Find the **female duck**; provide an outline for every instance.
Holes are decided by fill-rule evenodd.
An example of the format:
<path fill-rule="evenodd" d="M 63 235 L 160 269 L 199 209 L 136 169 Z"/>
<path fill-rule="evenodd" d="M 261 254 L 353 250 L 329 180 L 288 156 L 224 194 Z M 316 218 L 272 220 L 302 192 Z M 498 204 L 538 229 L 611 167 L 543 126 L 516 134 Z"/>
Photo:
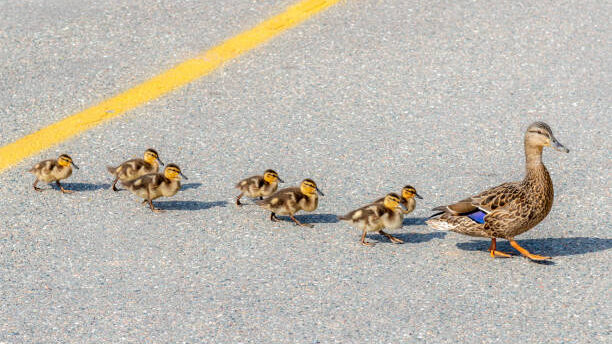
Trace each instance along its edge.
<path fill-rule="evenodd" d="M 154 207 L 152 201 L 160 197 L 170 197 L 175 195 L 181 187 L 180 176 L 186 179 L 188 179 L 181 171 L 177 165 L 173 164 L 168 164 L 163 173 L 151 173 L 137 178 L 130 181 L 122 182 L 123 185 L 134 194 L 144 199 L 143 204 L 148 203 L 150 208 L 154 212 L 162 212 L 163 210 Z"/>
<path fill-rule="evenodd" d="M 132 159 L 124 162 L 116 167 L 107 166 L 107 169 L 115 178 L 112 185 L 112 191 L 118 191 L 116 184 L 118 181 L 125 182 L 150 173 L 157 173 L 160 165 L 164 165 L 160 159 L 157 151 L 151 148 L 150 148 L 145 151 L 143 159 Z"/>
<path fill-rule="evenodd" d="M 448 230 L 472 236 L 491 238 L 491 244 L 489 249 L 491 257 L 499 256 L 507 258 L 511 255 L 496 250 L 496 238 L 507 239 L 513 247 L 525 256 L 533 260 L 545 260 L 551 258 L 530 253 L 515 241 L 514 237 L 534 227 L 547 216 L 552 207 L 554 196 L 553 185 L 549 174 L 542 162 L 542 151 L 545 146 L 551 146 L 558 151 L 569 152 L 554 136 L 550 127 L 542 122 L 535 122 L 529 126 L 526 132 L 524 141 L 526 160 L 526 174 L 523 181 L 505 183 L 487 190 L 479 194 L 450 205 L 433 208 L 440 213 L 433 214 L 432 219 L 425 222 L 431 227 L 440 230 Z"/>
<path fill-rule="evenodd" d="M 345 221 L 362 230 L 361 244 L 365 246 L 373 246 L 374 244 L 365 241 L 367 232 L 376 232 L 385 236 L 394 243 L 404 243 L 401 239 L 395 237 L 383 231 L 383 228 L 396 229 L 402 226 L 404 216 L 401 208 L 405 208 L 400 197 L 394 193 L 390 193 L 385 196 L 382 202 L 377 202 L 364 206 L 349 213 L 343 216 L 339 216 L 338 219 Z"/>
<path fill-rule="evenodd" d="M 284 215 L 289 215 L 292 220 L 298 225 L 302 226 L 313 227 L 313 225 L 299 222 L 294 216 L 295 212 L 302 210 L 310 212 L 314 211 L 318 205 L 318 195 L 325 196 L 318 188 L 315 182 L 310 179 L 304 179 L 299 188 L 295 187 L 282 189 L 274 193 L 267 198 L 256 202 L 256 204 L 271 211 L 270 220 L 274 222 L 280 221 L 275 214 Z"/>
<path fill-rule="evenodd" d="M 36 178 L 33 184 L 34 190 L 41 192 L 43 190 L 36 186 L 39 181 L 50 183 L 55 181 L 57 185 L 63 193 L 72 193 L 73 191 L 64 189 L 60 182 L 62 180 L 71 176 L 72 172 L 72 166 L 79 170 L 79 166 L 75 165 L 71 157 L 65 154 L 62 154 L 56 159 L 45 160 L 38 163 L 28 171 L 34 174 Z"/>
<path fill-rule="evenodd" d="M 264 196 L 268 196 L 277 190 L 279 181 L 280 183 L 284 182 L 274 170 L 269 169 L 264 172 L 263 176 L 257 175 L 244 179 L 237 183 L 235 187 L 239 189 L 241 192 L 236 199 L 236 205 L 241 206 L 240 198 L 245 195 L 251 198 L 258 198 L 262 201 Z"/>

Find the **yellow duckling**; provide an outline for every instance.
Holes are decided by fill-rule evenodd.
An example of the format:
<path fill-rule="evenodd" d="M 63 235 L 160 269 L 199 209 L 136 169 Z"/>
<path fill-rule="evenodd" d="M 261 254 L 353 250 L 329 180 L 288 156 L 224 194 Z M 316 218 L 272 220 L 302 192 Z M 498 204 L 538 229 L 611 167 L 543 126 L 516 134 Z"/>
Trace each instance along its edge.
<path fill-rule="evenodd" d="M 409 185 L 407 185 L 402 188 L 401 193 L 401 199 L 400 203 L 406 208 L 401 212 L 405 215 L 410 213 L 415 210 L 416 204 L 416 200 L 413 198 L 423 199 L 417 192 L 415 188 Z M 385 196 L 375 201 L 374 203 L 383 203 Z"/>
<path fill-rule="evenodd" d="M 389 193 L 384 197 L 383 202 L 370 204 L 350 212 L 343 216 L 339 216 L 338 219 L 349 222 L 349 223 L 362 230 L 361 244 L 365 246 L 373 246 L 374 244 L 365 241 L 367 232 L 376 232 L 385 236 L 394 243 L 404 243 L 401 239 L 395 237 L 383 231 L 384 228 L 394 229 L 401 228 L 403 221 L 403 217 L 402 208 L 405 206 L 401 203 L 401 199 L 396 193 Z"/>
<path fill-rule="evenodd" d="M 159 158 L 159 153 L 155 150 L 150 148 L 145 151 L 143 159 L 132 159 L 124 162 L 116 167 L 107 166 L 107 169 L 115 178 L 112 185 L 112 191 L 118 191 L 116 184 L 119 180 L 123 183 L 124 182 L 135 179 L 141 176 L 152 173 L 157 173 L 160 165 L 164 165 L 162 161 Z"/>
<path fill-rule="evenodd" d="M 123 182 L 122 183 L 126 188 L 136 195 L 144 199 L 143 204 L 148 203 L 151 210 L 155 212 L 162 212 L 163 210 L 154 207 L 152 201 L 160 197 L 170 197 L 176 194 L 181 187 L 180 176 L 186 179 L 188 179 L 181 171 L 179 167 L 175 164 L 167 164 L 163 173 L 150 173 L 132 180 Z"/>
<path fill-rule="evenodd" d="M 284 183 L 283 181 L 274 170 L 269 169 L 264 172 L 263 176 L 257 175 L 242 180 L 234 186 L 242 192 L 236 197 L 236 205 L 241 206 L 240 198 L 244 195 L 251 198 L 258 198 L 263 201 L 263 196 L 268 196 L 277 190 L 279 182 Z"/>
<path fill-rule="evenodd" d="M 41 181 L 49 183 L 55 181 L 57 185 L 63 193 L 72 193 L 73 191 L 64 189 L 60 183 L 60 181 L 71 176 L 72 172 L 72 166 L 79 170 L 79 168 L 73 161 L 71 157 L 65 154 L 61 154 L 56 161 L 52 159 L 42 161 L 38 163 L 28 171 L 32 173 L 37 177 L 33 184 L 34 190 L 41 192 L 43 190 L 37 187 L 37 183 Z"/>
<path fill-rule="evenodd" d="M 318 205 L 318 197 L 317 193 L 322 196 L 325 196 L 318 188 L 315 182 L 310 179 L 304 179 L 299 187 L 294 187 L 282 189 L 274 193 L 267 198 L 256 202 L 260 206 L 271 211 L 270 220 L 274 222 L 280 221 L 276 216 L 277 212 L 280 215 L 289 215 L 292 220 L 298 225 L 312 228 L 313 224 L 302 223 L 293 216 L 297 211 L 302 210 L 310 212 L 314 211 Z"/>

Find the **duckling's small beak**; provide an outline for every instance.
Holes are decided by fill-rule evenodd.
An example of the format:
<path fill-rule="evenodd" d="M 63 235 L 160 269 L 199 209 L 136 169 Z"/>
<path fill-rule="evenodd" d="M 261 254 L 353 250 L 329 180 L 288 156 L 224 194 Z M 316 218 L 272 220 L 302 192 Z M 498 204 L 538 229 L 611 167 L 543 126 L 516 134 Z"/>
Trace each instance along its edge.
<path fill-rule="evenodd" d="M 324 195 L 320 189 L 318 188 L 316 188 L 317 193 L 322 196 L 324 196 Z"/>
<path fill-rule="evenodd" d="M 188 180 L 188 178 L 181 172 L 178 173 L 186 180 Z"/>
<path fill-rule="evenodd" d="M 283 181 L 280 177 L 277 177 L 277 181 L 280 183 L 284 183 L 284 179 Z"/>
<path fill-rule="evenodd" d="M 156 158 L 156 159 L 161 166 L 162 166 L 166 165 L 158 158 Z"/>
<path fill-rule="evenodd" d="M 73 162 L 71 162 L 72 166 L 77 169 L 81 169 Z"/>
<path fill-rule="evenodd" d="M 552 143 L 552 147 L 556 150 L 562 152 L 569 153 L 569 149 L 564 146 L 554 137 L 551 138 Z"/>
<path fill-rule="evenodd" d="M 416 198 L 421 199 L 423 199 L 419 194 L 415 192 L 414 194 Z"/>

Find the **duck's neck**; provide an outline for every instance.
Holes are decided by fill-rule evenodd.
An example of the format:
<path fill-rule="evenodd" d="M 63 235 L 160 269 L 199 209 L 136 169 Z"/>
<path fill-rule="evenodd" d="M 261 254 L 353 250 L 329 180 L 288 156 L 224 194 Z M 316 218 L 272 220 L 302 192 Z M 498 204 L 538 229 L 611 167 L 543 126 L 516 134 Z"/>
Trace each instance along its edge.
<path fill-rule="evenodd" d="M 542 155 L 543 147 L 530 145 L 525 145 L 526 167 L 526 173 L 524 182 L 530 182 L 531 185 L 536 181 L 546 185 L 550 183 L 550 176 L 546 168 L 542 162 Z"/>

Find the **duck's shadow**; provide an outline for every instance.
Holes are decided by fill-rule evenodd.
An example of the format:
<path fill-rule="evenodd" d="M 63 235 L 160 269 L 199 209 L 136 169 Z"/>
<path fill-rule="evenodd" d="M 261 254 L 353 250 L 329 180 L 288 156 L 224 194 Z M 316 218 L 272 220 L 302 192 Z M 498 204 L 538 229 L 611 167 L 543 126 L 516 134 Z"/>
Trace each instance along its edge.
<path fill-rule="evenodd" d="M 187 210 L 191 211 L 198 210 L 203 210 L 215 207 L 226 207 L 228 203 L 227 201 L 215 201 L 211 202 L 193 201 L 160 201 L 155 203 L 156 207 L 160 209 L 167 210 Z"/>
<path fill-rule="evenodd" d="M 429 218 L 425 217 L 410 217 L 408 218 L 404 218 L 403 222 L 403 226 L 410 226 L 425 225 L 425 221 Z"/>
<path fill-rule="evenodd" d="M 421 243 L 430 241 L 434 239 L 442 239 L 448 234 L 445 232 L 441 232 L 437 232 L 423 233 L 390 233 L 395 237 L 402 240 L 405 243 Z M 391 242 L 384 236 L 377 233 L 369 235 L 372 239 L 382 242 Z"/>
<path fill-rule="evenodd" d="M 95 191 L 105 189 L 110 189 L 111 185 L 107 183 L 103 184 L 85 183 L 74 182 L 72 183 L 63 183 L 61 184 L 64 189 L 73 191 L 77 192 L 90 191 Z M 50 184 L 51 188 L 55 190 L 60 190 L 55 183 L 54 184 Z"/>
<path fill-rule="evenodd" d="M 606 250 L 612 248 L 612 239 L 589 237 L 574 237 L 570 238 L 553 238 L 531 239 L 519 240 L 517 241 L 522 247 L 535 254 L 550 256 L 552 257 L 577 255 Z M 460 249 L 467 251 L 487 251 L 490 244 L 490 240 L 473 240 L 469 242 L 456 243 L 456 246 Z M 497 250 L 507 252 L 516 252 L 507 241 L 498 240 L 497 243 Z"/>
<path fill-rule="evenodd" d="M 311 224 L 320 223 L 336 223 L 339 221 L 336 214 L 332 214 L 325 213 L 321 214 L 313 214 L 295 215 L 296 219 L 303 223 L 313 223 Z M 279 216 L 279 218 L 286 218 L 287 221 L 293 221 L 289 217 L 285 216 Z"/>

